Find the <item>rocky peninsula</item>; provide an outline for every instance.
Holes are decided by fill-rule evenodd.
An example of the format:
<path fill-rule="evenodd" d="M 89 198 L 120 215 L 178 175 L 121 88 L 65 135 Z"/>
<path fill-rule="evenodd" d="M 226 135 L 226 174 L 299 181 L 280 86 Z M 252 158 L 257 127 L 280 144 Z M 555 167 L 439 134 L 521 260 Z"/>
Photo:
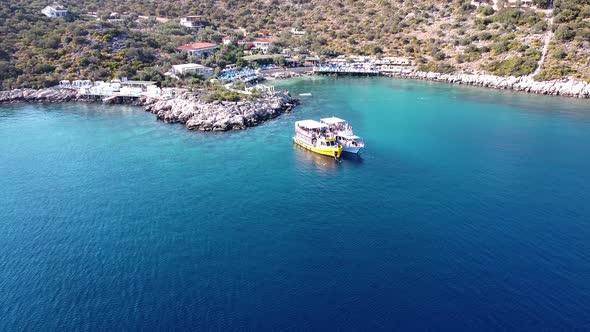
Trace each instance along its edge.
<path fill-rule="evenodd" d="M 239 130 L 259 125 L 263 122 L 276 117 L 285 112 L 290 112 L 294 106 L 298 104 L 298 100 L 293 98 L 286 92 L 268 92 L 254 100 L 230 102 L 226 101 L 205 102 L 186 94 L 180 97 L 164 99 L 147 97 L 142 100 L 145 110 L 156 115 L 158 119 L 168 123 L 182 123 L 190 130 L 211 131 L 218 131 Z"/>
<path fill-rule="evenodd" d="M 0 103 L 35 102 L 55 103 L 75 101 L 98 102 L 113 104 L 130 104 L 144 107 L 145 111 L 155 114 L 158 119 L 168 123 L 182 123 L 190 130 L 211 131 L 218 131 L 239 130 L 258 125 L 283 113 L 289 112 L 299 103 L 298 99 L 291 97 L 288 92 L 264 92 L 259 97 L 241 101 L 219 101 L 205 102 L 195 95 L 180 88 L 174 97 L 152 97 L 144 95 L 137 98 L 117 97 L 111 97 L 103 99 L 90 98 L 80 94 L 76 89 L 48 88 L 39 90 L 33 89 L 18 89 L 7 91 L 0 91 Z"/>

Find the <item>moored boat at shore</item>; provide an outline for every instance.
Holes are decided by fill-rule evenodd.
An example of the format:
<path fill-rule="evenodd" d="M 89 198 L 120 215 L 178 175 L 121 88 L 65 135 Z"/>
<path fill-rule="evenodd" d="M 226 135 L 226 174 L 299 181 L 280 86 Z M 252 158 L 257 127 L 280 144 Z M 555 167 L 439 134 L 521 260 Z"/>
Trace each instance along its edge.
<path fill-rule="evenodd" d="M 319 154 L 333 157 L 340 158 L 343 148 L 341 145 L 336 142 L 336 138 L 334 134 L 329 132 L 327 125 L 314 120 L 304 120 L 295 122 L 295 135 L 292 140 L 298 145 L 306 149 Z"/>
<path fill-rule="evenodd" d="M 330 132 L 336 137 L 336 142 L 342 146 L 344 152 L 355 154 L 359 154 L 361 150 L 365 147 L 365 143 L 361 137 L 354 134 L 352 126 L 350 126 L 346 120 L 334 117 L 320 119 L 320 123 L 325 124 Z"/>

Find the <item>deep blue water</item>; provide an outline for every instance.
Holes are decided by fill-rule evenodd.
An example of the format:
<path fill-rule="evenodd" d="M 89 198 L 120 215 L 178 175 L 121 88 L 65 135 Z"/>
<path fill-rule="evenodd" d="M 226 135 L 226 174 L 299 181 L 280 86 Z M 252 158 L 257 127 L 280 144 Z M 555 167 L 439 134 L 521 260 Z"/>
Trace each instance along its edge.
<path fill-rule="evenodd" d="M 0 106 L 0 330 L 147 330 L 248 331 L 509 330 L 590 330 L 590 102 L 404 80 L 315 78 L 279 83 L 294 93 L 312 92 L 294 112 L 246 131 L 220 134 L 188 132 L 182 126 L 163 124 L 139 108 L 80 104 Z M 295 120 L 336 115 L 348 119 L 368 143 L 363 159 L 346 159 L 340 163 L 295 148 L 290 141 Z"/>

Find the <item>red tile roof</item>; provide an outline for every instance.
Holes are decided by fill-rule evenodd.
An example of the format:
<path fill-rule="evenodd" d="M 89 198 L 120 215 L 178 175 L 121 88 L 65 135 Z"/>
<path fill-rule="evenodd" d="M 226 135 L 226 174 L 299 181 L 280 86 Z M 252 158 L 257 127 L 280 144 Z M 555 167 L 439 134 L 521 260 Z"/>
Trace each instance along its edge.
<path fill-rule="evenodd" d="M 193 43 L 182 45 L 176 48 L 179 50 L 188 51 L 204 49 L 212 48 L 217 46 L 217 44 L 204 42 L 195 42 L 197 43 Z"/>

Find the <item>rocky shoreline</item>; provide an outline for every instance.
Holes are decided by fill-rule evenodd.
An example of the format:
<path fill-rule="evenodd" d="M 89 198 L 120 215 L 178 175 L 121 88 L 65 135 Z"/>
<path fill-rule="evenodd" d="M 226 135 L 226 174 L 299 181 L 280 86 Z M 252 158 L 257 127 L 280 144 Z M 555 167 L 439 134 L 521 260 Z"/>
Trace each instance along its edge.
<path fill-rule="evenodd" d="M 158 119 L 168 123 L 180 123 L 185 125 L 189 130 L 214 131 L 240 130 L 255 126 L 286 112 L 290 112 L 300 101 L 290 96 L 288 92 L 267 92 L 254 100 L 232 102 L 222 101 L 204 102 L 190 93 L 185 92 L 173 97 L 156 97 L 142 96 L 138 98 L 118 97 L 113 97 L 105 99 L 92 99 L 78 94 L 77 90 L 57 88 L 37 89 L 19 89 L 8 91 L 0 91 L 0 103 L 36 102 L 53 103 L 80 101 L 100 102 L 112 104 L 126 104 L 143 106 L 145 111 L 155 114 Z"/>
<path fill-rule="evenodd" d="M 505 90 L 511 90 L 544 95 L 559 96 L 581 98 L 590 98 L 590 83 L 571 80 L 536 81 L 531 77 L 527 76 L 521 77 L 504 77 L 482 74 L 446 74 L 429 72 L 413 71 L 402 71 L 398 72 L 383 73 L 384 76 L 393 77 L 434 81 L 443 82 L 453 84 L 460 84 L 477 86 Z"/>
<path fill-rule="evenodd" d="M 0 91 L 0 104 L 5 103 L 30 102 L 40 102 L 55 103 L 84 100 L 85 99 L 80 97 L 77 90 L 71 89 L 56 88 L 36 89 L 27 89 L 17 89 L 5 91 Z"/>
<path fill-rule="evenodd" d="M 261 98 L 251 101 L 244 101 L 232 102 L 224 101 L 204 102 L 198 99 L 188 96 L 167 99 L 145 98 L 142 102 L 146 111 L 153 113 L 158 119 L 168 123 L 182 123 L 190 130 L 211 131 L 218 131 L 239 130 L 258 125 L 283 113 L 289 112 L 298 104 L 298 100 L 289 96 L 287 92 L 265 93 Z"/>

